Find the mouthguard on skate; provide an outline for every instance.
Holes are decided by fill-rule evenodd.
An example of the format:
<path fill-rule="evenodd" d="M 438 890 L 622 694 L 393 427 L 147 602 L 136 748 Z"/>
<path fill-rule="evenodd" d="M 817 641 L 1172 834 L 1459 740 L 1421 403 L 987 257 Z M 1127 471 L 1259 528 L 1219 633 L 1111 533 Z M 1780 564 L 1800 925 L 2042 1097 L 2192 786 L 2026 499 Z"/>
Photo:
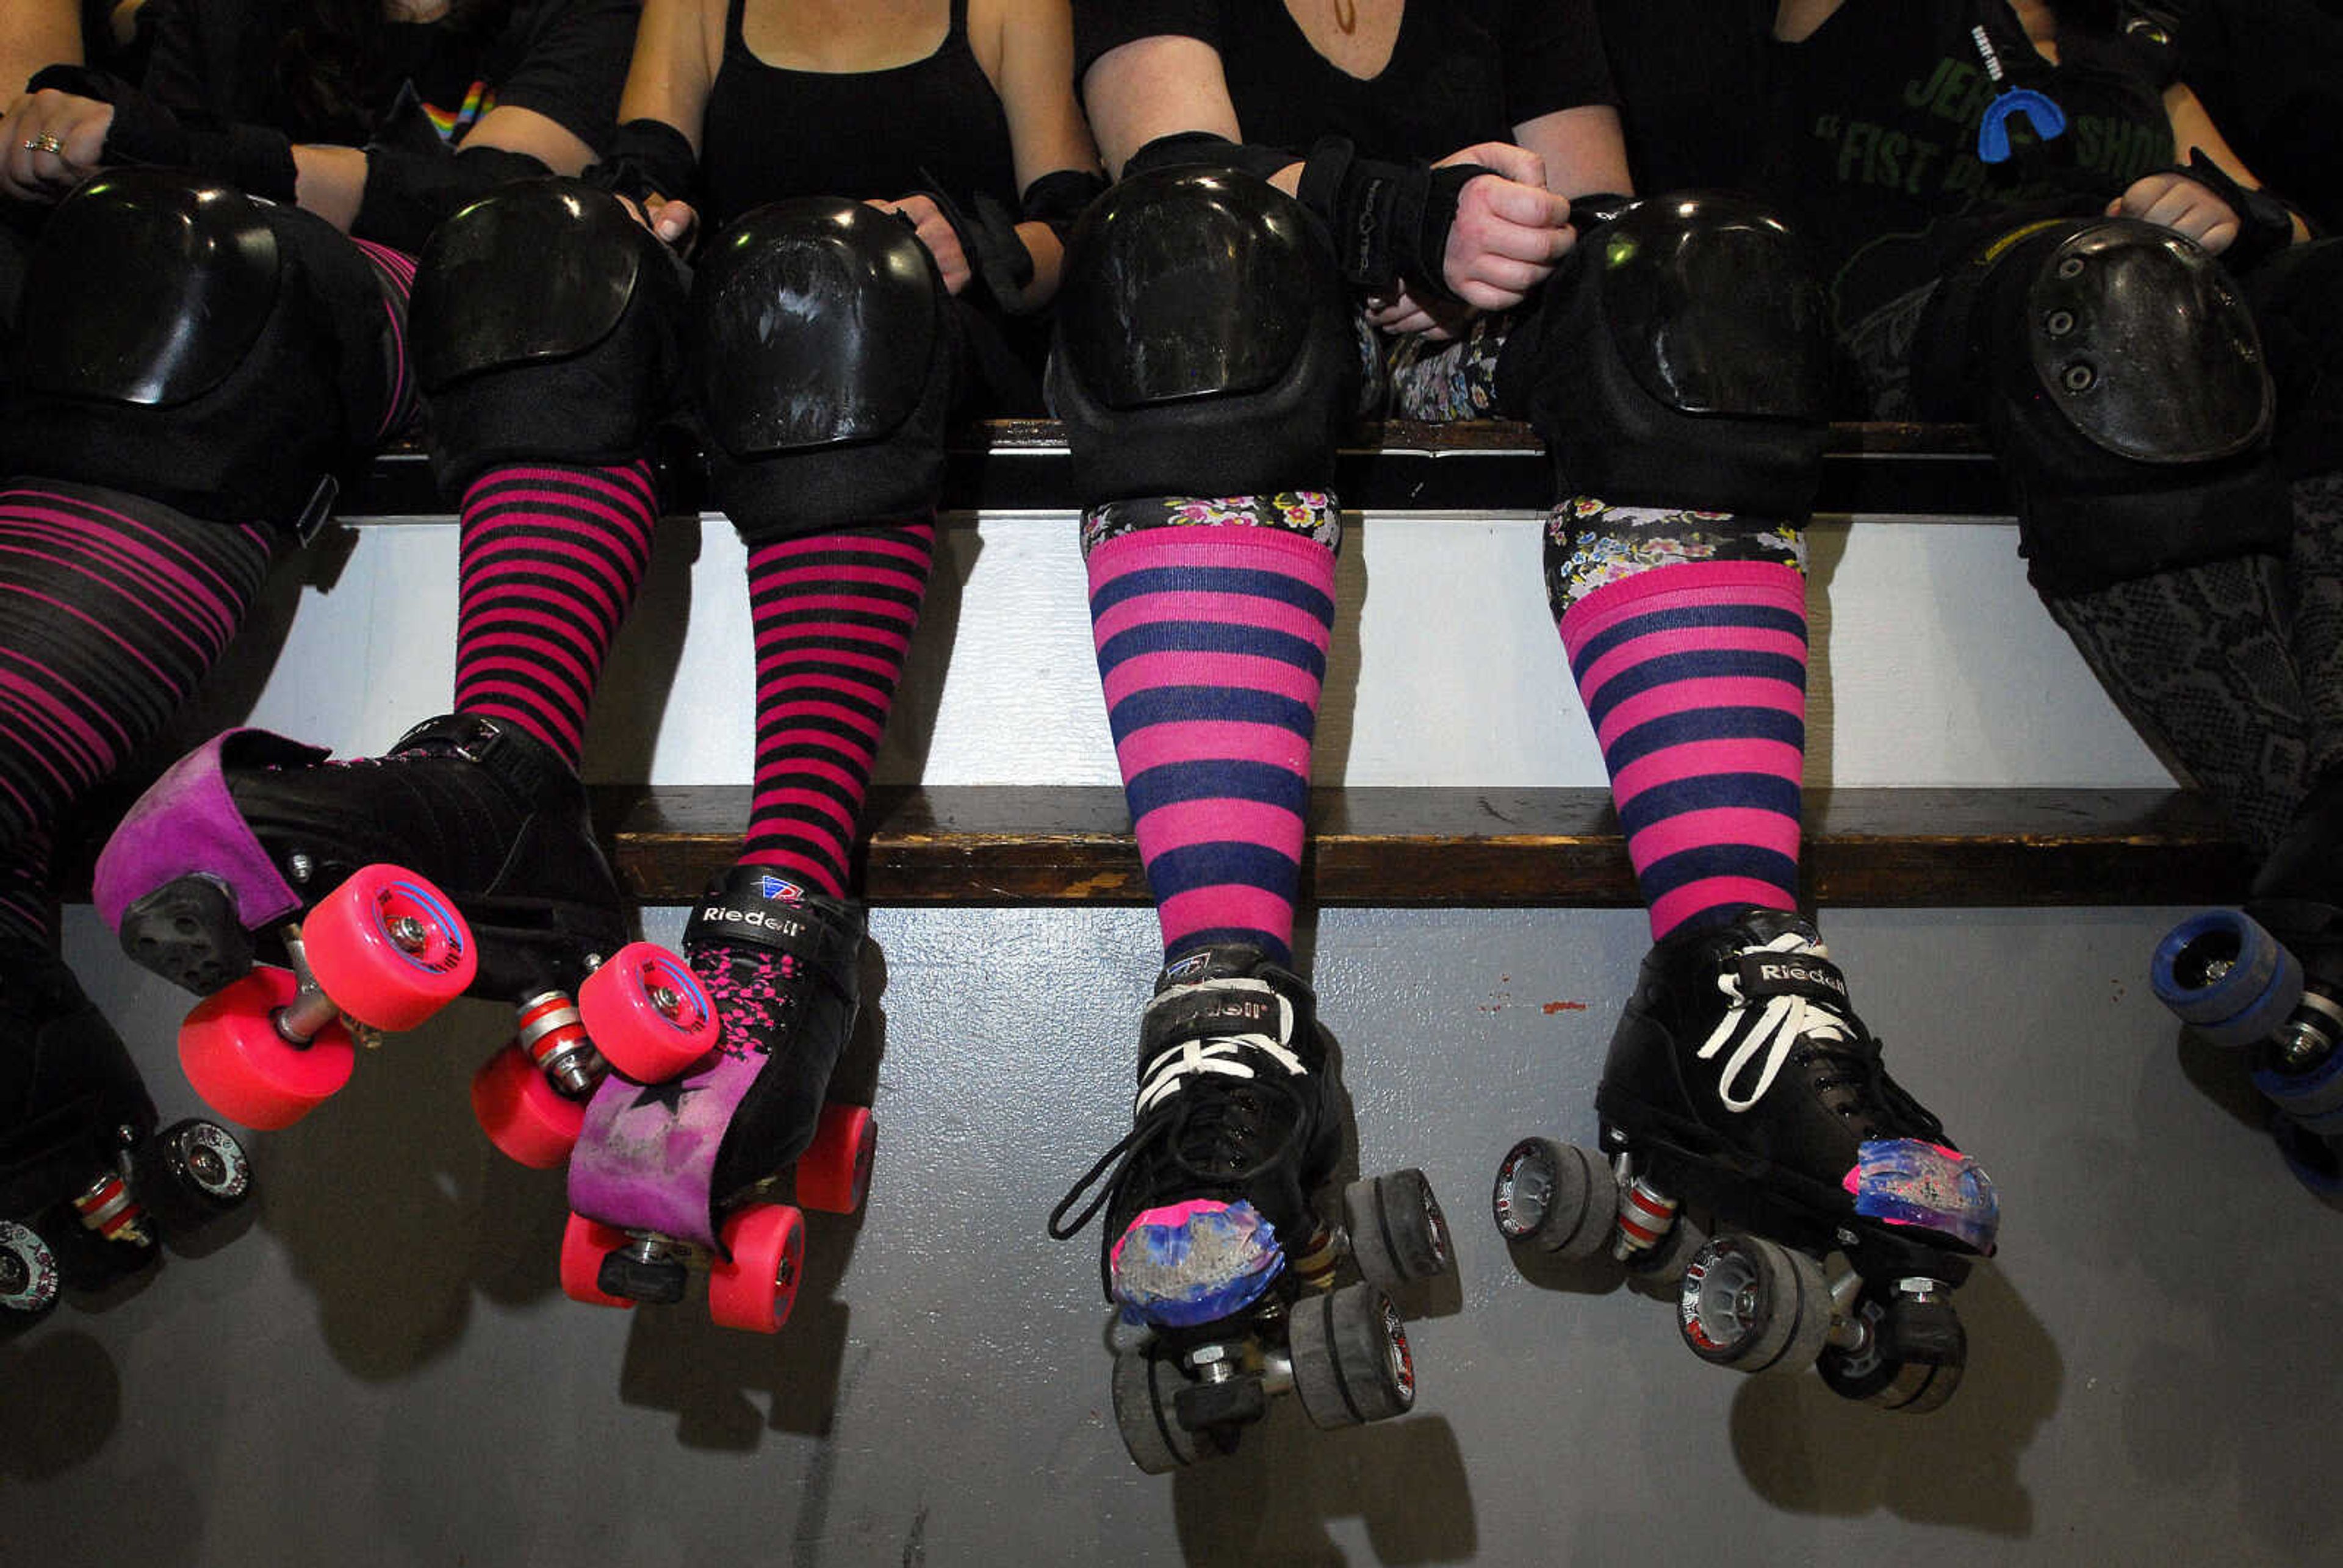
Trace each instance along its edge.
<path fill-rule="evenodd" d="M 1228 1204 L 1212 1200 L 1195 1200 L 1141 1211 L 1116 1242 L 1110 1259 L 1115 1292 L 1127 1319 L 1165 1327 L 1182 1327 L 1212 1322 L 1232 1314 L 1256 1300 L 1282 1270 L 1284 1260 L 1272 1223 L 1247 1201 Z"/>
<path fill-rule="evenodd" d="M 1856 1214 L 1889 1224 L 1919 1227 L 1956 1238 L 1986 1255 L 1992 1251 L 1998 1224 L 1997 1195 L 1989 1177 L 1974 1159 L 1950 1148 L 1916 1139 L 1868 1140 L 1859 1147 L 1857 1166 L 1843 1180 L 1845 1190 L 1855 1196 Z"/>

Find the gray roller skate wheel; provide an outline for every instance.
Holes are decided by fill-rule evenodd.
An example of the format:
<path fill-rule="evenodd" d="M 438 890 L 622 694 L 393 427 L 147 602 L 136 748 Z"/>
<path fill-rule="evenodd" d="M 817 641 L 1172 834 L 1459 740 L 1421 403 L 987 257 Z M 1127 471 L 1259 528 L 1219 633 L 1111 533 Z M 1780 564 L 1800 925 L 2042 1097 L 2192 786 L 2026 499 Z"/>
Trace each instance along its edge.
<path fill-rule="evenodd" d="M 1204 1445 L 1178 1423 L 1173 1402 L 1185 1379 L 1175 1365 L 1142 1346 L 1118 1351 L 1113 1369 L 1111 1391 L 1117 1429 L 1132 1461 L 1146 1474 L 1163 1474 L 1186 1467 L 1204 1456 Z"/>
<path fill-rule="evenodd" d="M 1421 1171 L 1412 1168 L 1349 1184 L 1343 1191 L 1344 1221 L 1360 1271 L 1368 1282 L 1387 1290 L 1405 1282 L 1435 1278 L 1454 1267 L 1449 1229 L 1428 1181 Z"/>
<path fill-rule="evenodd" d="M 1921 1305 L 1906 1302 L 1893 1311 L 1867 1294 L 1855 1308 L 1856 1318 L 1869 1330 L 1861 1349 L 1853 1352 L 1825 1345 L 1816 1361 L 1817 1371 L 1825 1385 L 1843 1398 L 1866 1402 L 1896 1413 L 1921 1414 L 1941 1408 L 1959 1387 L 1966 1368 L 1966 1333 L 1948 1301 Z"/>
<path fill-rule="evenodd" d="M 1332 1429 L 1404 1415 L 1415 1401 L 1415 1384 L 1412 1353 L 1401 1320 L 1385 1293 L 1373 1284 L 1362 1283 L 1298 1300 L 1291 1311 L 1288 1345 L 1295 1389 L 1307 1415 L 1321 1429 Z"/>
<path fill-rule="evenodd" d="M 1616 1179 L 1604 1161 L 1582 1148 L 1543 1138 L 1529 1138 L 1514 1145 L 1501 1164 L 1493 1190 L 1492 1203 L 1497 1228 L 1509 1242 L 1531 1245 L 1570 1261 L 1583 1261 L 1599 1254 L 1612 1241 L 1616 1222 L 1618 1198 Z"/>
<path fill-rule="evenodd" d="M 40 1236 L 29 1227 L 13 1221 L 0 1221 L 0 1312 L 25 1321 L 45 1314 L 56 1302 L 59 1286 L 59 1271 L 55 1253 Z"/>
<path fill-rule="evenodd" d="M 1774 1371 L 1795 1372 L 1813 1364 L 1826 1339 L 1833 1305 L 1819 1261 L 1757 1236 L 1719 1235 L 1703 1245 L 1687 1263 L 1679 1290 L 1679 1328 L 1687 1345 L 1704 1360 L 1748 1373 Z"/>

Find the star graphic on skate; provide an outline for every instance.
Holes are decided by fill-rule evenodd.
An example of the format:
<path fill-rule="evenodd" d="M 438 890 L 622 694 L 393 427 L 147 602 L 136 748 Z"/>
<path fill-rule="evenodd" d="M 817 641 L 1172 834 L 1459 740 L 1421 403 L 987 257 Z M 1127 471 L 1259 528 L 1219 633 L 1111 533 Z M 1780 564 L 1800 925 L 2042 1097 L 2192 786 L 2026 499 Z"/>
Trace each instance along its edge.
<path fill-rule="evenodd" d="M 679 1118 L 681 1099 L 687 1094 L 699 1091 L 699 1086 L 688 1084 L 679 1078 L 644 1086 L 628 1109 L 637 1110 L 651 1104 L 664 1105 L 670 1116 Z"/>

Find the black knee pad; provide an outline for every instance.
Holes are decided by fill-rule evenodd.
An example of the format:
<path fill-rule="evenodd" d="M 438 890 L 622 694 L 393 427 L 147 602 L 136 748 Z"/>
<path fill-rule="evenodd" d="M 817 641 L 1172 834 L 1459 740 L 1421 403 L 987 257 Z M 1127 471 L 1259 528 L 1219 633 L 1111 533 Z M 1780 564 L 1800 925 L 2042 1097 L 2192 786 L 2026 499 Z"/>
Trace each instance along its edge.
<path fill-rule="evenodd" d="M 1682 506 L 1802 519 L 1810 509 L 1827 428 L 1830 348 L 1825 301 L 1806 248 L 1768 209 L 1736 196 L 1704 194 L 1642 199 L 1582 234 L 1570 258 L 1509 335 L 1497 363 L 1499 406 L 1531 423 L 1552 447 L 1564 483 L 1575 492 L 1622 504 Z"/>
<path fill-rule="evenodd" d="M 960 341 L 951 300 L 924 246 L 900 219 L 857 202 L 805 197 L 760 206 L 729 226 L 698 269 L 691 296 L 689 348 L 697 407 L 708 437 L 709 496 L 751 544 L 824 528 L 906 518 L 933 508 L 941 487 L 943 430 L 956 391 Z"/>
<path fill-rule="evenodd" d="M 2256 553 L 2285 553 L 2291 519 L 2268 454 L 2276 397 L 2252 317 L 2225 272 L 2196 245 L 2159 227 L 2128 219 L 2062 220 L 2020 229 L 1989 245 L 1950 279 L 1929 324 L 1923 362 L 1932 377 L 1968 389 L 2013 485 L 2034 583 L 2046 594 L 2080 593 L 2173 568 Z"/>
<path fill-rule="evenodd" d="M 330 504 L 337 476 L 370 451 L 396 387 L 397 348 L 377 273 L 356 247 L 322 218 L 156 170 L 122 170 L 90 180 L 55 209 L 35 250 L 25 285 L 19 351 L 0 427 L 0 462 L 8 471 L 104 485 L 150 497 L 201 518 L 297 527 Z"/>
<path fill-rule="evenodd" d="M 1069 241 L 1046 387 L 1050 407 L 1067 427 L 1077 496 L 1087 503 L 1146 496 L 1255 494 L 1331 484 L 1335 447 L 1358 367 L 1342 285 L 1325 242 L 1301 205 L 1252 176 L 1190 169 L 1147 173 L 1121 182 L 1086 211 Z"/>
<path fill-rule="evenodd" d="M 430 445 L 435 475 L 444 491 L 455 496 L 484 469 L 509 461 L 618 462 L 640 456 L 679 387 L 684 286 L 673 257 L 612 196 L 573 181 L 547 179 L 509 185 L 458 211 L 437 228 L 419 258 L 409 314 L 417 371 L 431 411 Z"/>

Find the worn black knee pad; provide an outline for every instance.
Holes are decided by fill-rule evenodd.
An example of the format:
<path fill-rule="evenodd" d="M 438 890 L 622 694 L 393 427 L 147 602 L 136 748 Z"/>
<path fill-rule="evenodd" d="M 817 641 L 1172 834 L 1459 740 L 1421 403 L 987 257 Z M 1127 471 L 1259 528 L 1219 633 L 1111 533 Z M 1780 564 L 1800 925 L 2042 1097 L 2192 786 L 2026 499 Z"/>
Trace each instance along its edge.
<path fill-rule="evenodd" d="M 1643 199 L 1581 234 L 1573 254 L 1506 339 L 1496 368 L 1499 406 L 1531 423 L 1552 447 L 1563 482 L 1571 491 L 1621 504 L 1682 506 L 1797 519 L 1810 511 L 1827 424 L 1830 353 L 1825 302 L 1805 246 L 1768 209 L 1737 196 L 1702 194 Z"/>
<path fill-rule="evenodd" d="M 375 269 L 348 240 L 317 216 L 171 174 L 134 168 L 90 180 L 56 208 L 35 248 L 25 284 L 18 353 L 0 423 L 0 463 L 7 471 L 103 485 L 153 498 L 197 518 L 236 523 L 259 520 L 291 528 L 324 513 L 339 474 L 371 450 L 397 383 L 397 344 Z"/>
<path fill-rule="evenodd" d="M 437 226 L 419 258 L 409 316 L 417 374 L 430 407 L 430 444 L 435 477 L 451 497 L 488 467 L 511 461 L 618 462 L 640 456 L 679 388 L 684 290 L 678 266 L 666 250 L 611 195 L 567 179 L 518 182 L 463 208 Z"/>
<path fill-rule="evenodd" d="M 1986 245 L 1948 279 L 1924 326 L 1918 361 L 1925 381 L 1953 389 L 1984 425 L 2012 483 L 2033 580 L 2044 593 L 2072 595 L 2191 564 L 2287 549 L 2289 511 L 2268 455 L 2276 397 L 2253 318 L 2227 274 L 2196 245 L 2159 227 L 2127 219 L 2061 219 L 2022 227 Z"/>
<path fill-rule="evenodd" d="M 902 221 L 861 204 L 833 198 L 801 198 L 759 207 L 730 226 L 699 268 L 691 297 L 689 346 L 695 401 L 708 437 L 709 496 L 751 544 L 824 528 L 908 518 L 933 508 L 941 487 L 943 428 L 955 397 L 960 350 L 952 303 L 925 248 Z"/>
<path fill-rule="evenodd" d="M 1228 496 L 1327 486 L 1357 364 L 1342 286 L 1323 237 L 1301 206 L 1256 177 L 1216 171 L 1179 168 L 1126 178 L 1087 210 L 1069 241 L 1047 383 L 1049 406 L 1067 427 L 1077 496 L 1086 502 L 1161 495 Z"/>

